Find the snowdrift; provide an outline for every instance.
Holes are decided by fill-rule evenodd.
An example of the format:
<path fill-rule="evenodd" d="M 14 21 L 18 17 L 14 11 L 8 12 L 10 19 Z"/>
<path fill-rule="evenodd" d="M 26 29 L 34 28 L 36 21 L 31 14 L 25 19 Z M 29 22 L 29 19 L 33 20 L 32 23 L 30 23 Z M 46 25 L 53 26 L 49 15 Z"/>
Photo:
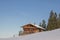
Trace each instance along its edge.
<path fill-rule="evenodd" d="M 31 34 L 18 37 L 6 38 L 0 38 L 0 40 L 60 40 L 60 29 L 55 29 L 57 30 L 43 32 Z"/>

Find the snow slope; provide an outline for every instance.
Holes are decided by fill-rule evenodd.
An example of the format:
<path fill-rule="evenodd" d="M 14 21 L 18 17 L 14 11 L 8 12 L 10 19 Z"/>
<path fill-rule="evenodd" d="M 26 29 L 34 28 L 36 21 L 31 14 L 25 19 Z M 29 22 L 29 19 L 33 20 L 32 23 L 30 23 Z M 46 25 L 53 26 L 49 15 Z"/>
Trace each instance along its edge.
<path fill-rule="evenodd" d="M 55 29 L 57 30 L 43 32 L 32 34 L 22 36 L 18 37 L 8 38 L 0 38 L 0 40 L 60 40 L 60 29 Z"/>

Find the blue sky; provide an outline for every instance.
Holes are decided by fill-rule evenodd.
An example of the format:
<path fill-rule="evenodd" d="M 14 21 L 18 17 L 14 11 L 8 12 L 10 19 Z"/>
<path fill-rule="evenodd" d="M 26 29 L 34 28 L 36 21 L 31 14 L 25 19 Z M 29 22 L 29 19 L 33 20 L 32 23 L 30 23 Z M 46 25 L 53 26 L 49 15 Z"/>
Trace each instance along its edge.
<path fill-rule="evenodd" d="M 48 20 L 50 11 L 53 10 L 58 13 L 56 14 L 59 14 L 60 12 L 60 0 L 0 0 L 0 38 L 9 37 L 13 36 L 14 35 L 19 34 L 17 33 L 21 30 L 20 27 L 21 26 L 28 23 L 34 23 L 38 24 L 44 19 L 45 19 L 47 23 Z"/>

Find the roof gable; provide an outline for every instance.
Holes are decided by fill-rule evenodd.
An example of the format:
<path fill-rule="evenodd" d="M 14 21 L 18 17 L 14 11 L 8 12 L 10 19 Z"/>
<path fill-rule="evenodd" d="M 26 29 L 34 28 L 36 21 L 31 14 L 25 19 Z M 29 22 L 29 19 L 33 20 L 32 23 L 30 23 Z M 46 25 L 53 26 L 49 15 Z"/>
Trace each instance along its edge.
<path fill-rule="evenodd" d="M 29 25 L 36 26 L 34 27 L 39 28 L 44 30 L 46 29 L 38 25 L 34 24 L 27 24 L 22 27 Z"/>

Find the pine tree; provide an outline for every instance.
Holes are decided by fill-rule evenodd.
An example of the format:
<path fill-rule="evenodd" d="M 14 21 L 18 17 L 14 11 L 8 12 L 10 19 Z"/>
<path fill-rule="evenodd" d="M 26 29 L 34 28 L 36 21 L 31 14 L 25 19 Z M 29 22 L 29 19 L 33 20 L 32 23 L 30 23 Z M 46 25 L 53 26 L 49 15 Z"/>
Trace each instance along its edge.
<path fill-rule="evenodd" d="M 59 13 L 58 20 L 60 20 L 60 15 Z"/>
<path fill-rule="evenodd" d="M 53 10 L 50 12 L 50 16 L 48 21 L 47 30 L 52 30 L 57 28 L 57 16 L 56 11 L 54 14 Z"/>
<path fill-rule="evenodd" d="M 42 27 L 46 29 L 46 24 L 45 20 L 42 20 Z"/>
<path fill-rule="evenodd" d="M 57 20 L 58 28 L 60 28 L 60 13 Z"/>
<path fill-rule="evenodd" d="M 39 25 L 40 26 L 42 26 L 41 22 Z"/>

